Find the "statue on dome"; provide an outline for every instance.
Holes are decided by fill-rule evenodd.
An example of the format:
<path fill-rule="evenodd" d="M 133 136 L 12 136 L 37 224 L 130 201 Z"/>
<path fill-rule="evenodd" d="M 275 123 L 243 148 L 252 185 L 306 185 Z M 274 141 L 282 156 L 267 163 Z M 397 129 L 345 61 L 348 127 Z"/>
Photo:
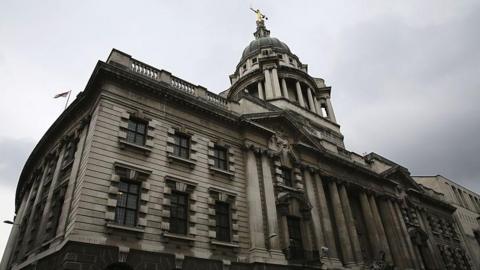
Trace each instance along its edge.
<path fill-rule="evenodd" d="M 250 11 L 251 9 L 254 13 L 255 11 L 256 16 L 256 20 L 257 24 L 263 24 L 264 22 L 264 20 L 268 20 L 268 19 L 265 15 L 264 13 L 263 15 L 259 9 L 256 9 L 256 10 L 250 7 Z"/>

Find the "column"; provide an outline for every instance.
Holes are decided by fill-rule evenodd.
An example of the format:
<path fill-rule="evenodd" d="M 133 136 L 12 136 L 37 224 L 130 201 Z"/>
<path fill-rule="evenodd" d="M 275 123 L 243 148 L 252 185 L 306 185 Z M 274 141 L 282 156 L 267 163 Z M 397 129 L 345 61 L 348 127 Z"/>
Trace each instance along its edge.
<path fill-rule="evenodd" d="M 298 101 L 301 107 L 305 107 L 305 103 L 303 97 L 301 86 L 299 81 L 297 81 L 296 84 L 296 89 L 297 93 Z"/>
<path fill-rule="evenodd" d="M 384 221 L 385 225 L 385 229 L 388 241 L 395 266 L 401 269 L 405 268 L 406 266 L 404 261 L 406 260 L 402 255 L 402 250 L 399 243 L 401 240 L 397 234 L 395 228 L 395 222 L 392 214 L 390 210 L 388 205 L 387 198 L 380 199 L 378 204 L 380 213 Z"/>
<path fill-rule="evenodd" d="M 320 102 L 318 98 L 314 98 L 315 107 L 316 107 L 317 114 L 323 117 L 325 117 L 322 112 L 321 107 L 321 106 Z"/>
<path fill-rule="evenodd" d="M 367 195 L 363 190 L 359 195 L 362 212 L 366 226 L 367 234 L 368 239 L 371 245 L 373 252 L 373 258 L 377 260 L 381 248 L 380 246 L 378 233 L 375 227 L 375 223 L 373 218 L 373 214 L 371 210 Z"/>
<path fill-rule="evenodd" d="M 392 258 L 390 249 L 387 241 L 386 234 L 384 228 L 384 226 L 380 217 L 379 212 L 374 195 L 370 195 L 369 197 L 371 209 L 373 214 L 373 217 L 375 222 L 375 226 L 377 230 L 379 237 L 380 245 L 382 249 L 385 253 L 385 258 L 387 262 L 392 262 Z"/>
<path fill-rule="evenodd" d="M 44 241 L 46 236 L 45 232 L 47 223 L 52 210 L 51 207 L 53 194 L 57 184 L 60 172 L 62 165 L 63 158 L 65 153 L 65 146 L 63 146 L 58 157 L 53 176 L 51 182 L 50 188 L 48 193 L 41 220 L 41 223 L 38 225 L 39 227 L 36 243 L 38 244 Z"/>
<path fill-rule="evenodd" d="M 333 109 L 330 99 L 331 98 L 327 98 L 326 100 L 327 104 L 327 109 L 329 117 L 331 121 L 336 122 L 336 119 Z"/>
<path fill-rule="evenodd" d="M 277 70 L 277 68 L 273 68 L 272 71 L 271 75 L 272 75 L 274 97 L 277 98 L 281 97 L 282 95 L 279 80 Z"/>
<path fill-rule="evenodd" d="M 285 78 L 282 78 L 281 80 L 283 95 L 286 99 L 289 99 L 288 89 L 287 87 Z"/>
<path fill-rule="evenodd" d="M 263 229 L 264 225 L 263 220 L 261 204 L 261 199 L 256 158 L 253 150 L 249 149 L 248 148 L 246 158 L 247 158 L 246 162 L 247 190 L 249 224 L 250 240 L 251 244 L 250 248 L 254 253 L 256 249 L 260 249 L 265 250 L 265 237 Z"/>
<path fill-rule="evenodd" d="M 357 264 L 363 264 L 363 259 L 362 252 L 358 235 L 357 230 L 355 225 L 356 223 L 351 210 L 349 199 L 345 184 L 341 184 L 339 188 L 340 197 L 345 218 L 348 229 L 348 231 L 352 245 L 353 253 Z"/>
<path fill-rule="evenodd" d="M 272 86 L 270 71 L 267 69 L 264 70 L 265 84 L 265 99 L 268 100 L 274 98 L 274 96 Z"/>
<path fill-rule="evenodd" d="M 307 96 L 309 104 L 310 110 L 311 111 L 314 113 L 316 113 L 316 110 L 312 94 L 312 90 L 309 88 L 307 88 Z"/>
<path fill-rule="evenodd" d="M 325 241 L 326 246 L 329 250 L 329 258 L 333 258 L 338 259 L 336 244 L 334 236 L 334 232 L 329 211 L 326 197 L 322 181 L 319 174 L 315 174 L 315 179 L 317 190 L 318 197 L 319 201 L 319 208 L 321 220 Z"/>
<path fill-rule="evenodd" d="M 263 100 L 265 99 L 263 90 L 262 81 L 258 81 L 257 85 L 259 98 Z"/>
<path fill-rule="evenodd" d="M 23 244 L 18 242 L 19 234 L 20 227 L 24 219 L 29 217 L 24 215 L 26 211 L 29 207 L 30 199 L 32 195 L 33 191 L 33 187 L 36 183 L 32 183 L 28 195 L 24 194 L 22 202 L 16 216 L 14 218 L 10 234 L 2 258 L 0 265 L 0 270 L 6 270 L 8 265 L 11 260 L 12 252 L 14 252 L 18 245 Z"/>
<path fill-rule="evenodd" d="M 83 156 L 83 152 L 88 131 L 88 124 L 81 129 L 75 154 L 74 161 L 72 165 L 72 170 L 69 179 L 68 185 L 65 193 L 65 197 L 61 212 L 59 219 L 58 227 L 56 235 L 64 235 L 67 227 L 72 204 L 73 195 L 75 191 L 78 173 Z"/>
<path fill-rule="evenodd" d="M 272 250 L 278 250 L 280 253 L 279 235 L 277 214 L 273 182 L 271 171 L 270 160 L 268 156 L 264 154 L 261 158 L 264 188 L 264 192 L 266 208 L 268 230 L 269 234 L 267 238 L 269 242 L 269 248 Z M 258 209 L 262 206 L 257 205 Z"/>
<path fill-rule="evenodd" d="M 340 244 L 340 248 L 342 255 L 344 264 L 348 266 L 350 264 L 354 263 L 353 254 L 349 237 L 347 226 L 346 224 L 341 202 L 337 187 L 336 181 L 329 181 L 329 189 L 331 201 L 335 218 L 336 225 L 338 233 Z"/>
<path fill-rule="evenodd" d="M 325 242 L 320 219 L 320 213 L 315 195 L 316 191 L 315 190 L 311 173 L 308 169 L 304 171 L 305 181 L 305 186 L 307 194 L 307 198 L 312 206 L 312 213 L 311 213 L 314 231 L 313 229 L 315 241 L 316 245 L 318 251 L 320 251 Z"/>
<path fill-rule="evenodd" d="M 32 206 L 31 205 L 32 212 L 31 210 L 30 214 L 31 215 L 24 217 L 28 219 L 26 234 L 24 237 L 24 241 L 28 241 L 29 238 L 32 237 L 30 234 L 31 231 L 33 226 L 37 226 L 40 224 L 33 224 L 33 219 L 35 215 L 35 211 L 37 206 L 41 199 L 43 193 L 45 177 L 46 177 L 48 164 L 49 164 L 50 160 L 47 160 L 44 162 L 42 175 L 41 177 L 38 185 L 36 195 L 32 195 L 36 197 Z M 25 244 L 22 244 L 21 250 L 19 252 L 19 258 L 23 257 L 25 253 L 27 248 Z"/>
<path fill-rule="evenodd" d="M 415 268 L 416 269 L 421 269 L 421 266 L 415 254 L 415 253 L 411 239 L 405 224 L 403 220 L 403 216 L 400 210 L 398 203 L 394 202 L 393 205 L 395 210 L 397 214 L 398 219 L 400 223 L 401 229 L 401 233 L 402 231 L 405 240 L 407 249 L 411 258 L 413 264 L 412 264 Z"/>
<path fill-rule="evenodd" d="M 411 257 L 408 251 L 402 230 L 399 220 L 394 207 L 392 201 L 388 200 L 388 204 L 389 210 L 393 218 L 395 229 L 397 242 L 396 243 L 401 249 L 403 259 L 405 267 L 414 267 L 414 265 Z"/>

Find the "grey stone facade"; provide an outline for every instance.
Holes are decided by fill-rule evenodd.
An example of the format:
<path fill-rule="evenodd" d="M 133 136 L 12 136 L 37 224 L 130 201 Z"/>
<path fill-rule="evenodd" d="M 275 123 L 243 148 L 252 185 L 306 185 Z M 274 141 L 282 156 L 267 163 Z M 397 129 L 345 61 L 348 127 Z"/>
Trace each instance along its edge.
<path fill-rule="evenodd" d="M 422 185 L 444 195 L 444 200 L 457 208 L 454 214 L 454 218 L 457 222 L 462 239 L 467 247 L 467 251 L 470 256 L 473 265 L 475 269 L 480 269 L 480 195 L 473 192 L 445 177 L 440 175 L 434 176 L 414 176 L 415 180 Z"/>
<path fill-rule="evenodd" d="M 455 208 L 416 183 L 405 168 L 374 153 L 364 156 L 346 150 L 330 99 L 331 88 L 326 86 L 323 79 L 310 77 L 307 66 L 283 43 L 273 37 L 260 20 L 253 41 L 247 46 L 235 71 L 230 77 L 231 87 L 219 95 L 141 62 L 118 50 L 113 50 L 106 62 L 98 62 L 85 89 L 48 130 L 33 151 L 21 173 L 16 196 L 16 218 L 0 269 L 313 269 L 368 269 L 377 265 L 398 269 L 471 269 L 452 217 Z"/>

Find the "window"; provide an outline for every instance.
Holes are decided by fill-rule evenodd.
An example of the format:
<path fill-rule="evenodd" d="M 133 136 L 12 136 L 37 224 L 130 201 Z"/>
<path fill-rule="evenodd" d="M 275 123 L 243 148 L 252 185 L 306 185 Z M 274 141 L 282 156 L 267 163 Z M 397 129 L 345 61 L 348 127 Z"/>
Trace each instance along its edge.
<path fill-rule="evenodd" d="M 139 145 L 143 145 L 145 144 L 146 136 L 146 132 L 147 128 L 146 123 L 140 120 L 136 119 L 129 119 L 128 121 L 127 136 L 126 138 L 127 142 Z"/>
<path fill-rule="evenodd" d="M 292 216 L 287 216 L 287 222 L 289 238 L 289 242 L 288 246 L 289 254 L 290 259 L 299 259 L 303 258 L 303 244 L 301 232 L 301 223 L 300 218 Z"/>
<path fill-rule="evenodd" d="M 282 177 L 284 181 L 284 185 L 291 187 L 293 186 L 292 175 L 292 170 L 286 167 L 283 167 L 281 168 L 282 172 Z"/>
<path fill-rule="evenodd" d="M 129 226 L 135 226 L 137 223 L 137 215 L 139 196 L 139 191 L 140 187 L 139 184 L 128 181 L 122 180 L 119 183 L 119 195 L 118 197 L 115 218 L 116 223 Z"/>
<path fill-rule="evenodd" d="M 186 135 L 178 133 L 175 133 L 174 136 L 173 155 L 186 159 L 190 158 L 189 157 L 190 147 L 190 137 Z"/>
<path fill-rule="evenodd" d="M 170 232 L 178 234 L 187 234 L 188 216 L 188 194 L 179 192 L 172 192 L 171 196 L 170 209 Z"/>
<path fill-rule="evenodd" d="M 256 58 L 252 58 L 252 62 L 253 64 L 257 63 L 257 58 L 255 57 Z"/>
<path fill-rule="evenodd" d="M 213 150 L 214 152 L 213 161 L 214 159 L 214 167 L 223 170 L 228 170 L 227 151 L 228 150 L 224 147 L 216 145 Z"/>
<path fill-rule="evenodd" d="M 231 225 L 230 216 L 230 205 L 229 203 L 217 201 L 215 205 L 216 225 L 216 239 L 220 241 L 226 242 L 230 242 L 231 240 L 231 230 L 230 223 Z"/>

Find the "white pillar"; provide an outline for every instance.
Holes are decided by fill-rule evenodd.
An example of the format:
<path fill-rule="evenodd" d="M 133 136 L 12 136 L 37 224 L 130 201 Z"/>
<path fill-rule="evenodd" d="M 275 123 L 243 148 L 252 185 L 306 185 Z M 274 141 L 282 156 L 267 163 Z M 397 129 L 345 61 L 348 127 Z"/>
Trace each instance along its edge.
<path fill-rule="evenodd" d="M 264 70 L 265 84 L 265 99 L 268 100 L 274 98 L 272 87 L 270 71 L 266 69 Z"/>
<path fill-rule="evenodd" d="M 265 238 L 263 228 L 264 227 L 262 214 L 261 201 L 260 189 L 256 159 L 254 152 L 248 148 L 246 158 L 247 158 L 246 163 L 247 189 L 248 208 L 249 220 L 249 230 L 251 243 L 250 250 L 261 249 L 265 250 Z"/>
<path fill-rule="evenodd" d="M 267 238 L 269 239 L 269 246 L 270 250 L 276 250 L 280 251 L 278 222 L 276 207 L 275 197 L 270 161 L 268 155 L 262 155 L 261 162 L 262 166 L 264 189 L 264 194 L 265 198 L 268 227 L 269 234 Z"/>
<path fill-rule="evenodd" d="M 286 81 L 283 77 L 281 80 L 281 81 L 283 93 L 283 96 L 287 99 L 289 99 L 288 89 L 287 88 Z"/>
<path fill-rule="evenodd" d="M 320 211 L 318 207 L 318 203 L 315 196 L 316 191 L 313 182 L 312 175 L 307 169 L 304 174 L 305 176 L 305 186 L 307 193 L 307 197 L 309 201 L 312 206 L 312 213 L 311 213 L 314 230 L 313 230 L 315 237 L 316 243 L 316 247 L 318 251 L 321 251 L 321 247 L 325 245 L 325 241 L 322 229 L 322 225 L 320 219 Z M 322 255 L 320 252 L 320 256 Z"/>
<path fill-rule="evenodd" d="M 326 98 L 327 106 L 328 115 L 331 121 L 336 122 L 336 118 L 334 113 L 333 108 L 331 104 L 330 98 Z"/>
<path fill-rule="evenodd" d="M 320 101 L 316 98 L 314 98 L 314 102 L 316 107 L 317 114 L 323 117 L 324 117 L 322 112 L 321 107 Z"/>
<path fill-rule="evenodd" d="M 301 83 L 297 81 L 296 84 L 296 88 L 298 99 L 298 101 L 301 107 L 305 107 L 305 103 L 303 97 L 302 90 L 300 84 Z"/>
<path fill-rule="evenodd" d="M 307 96 L 310 109 L 310 111 L 314 112 L 315 114 L 316 112 L 316 110 L 313 98 L 312 92 L 310 88 L 307 88 Z"/>
<path fill-rule="evenodd" d="M 263 91 L 262 81 L 260 81 L 257 83 L 258 93 L 259 98 L 263 100 L 264 99 L 265 99 Z"/>
<path fill-rule="evenodd" d="M 273 68 L 271 73 L 272 77 L 273 84 L 274 96 L 276 98 L 278 98 L 282 96 L 280 86 L 277 70 L 276 68 Z"/>

